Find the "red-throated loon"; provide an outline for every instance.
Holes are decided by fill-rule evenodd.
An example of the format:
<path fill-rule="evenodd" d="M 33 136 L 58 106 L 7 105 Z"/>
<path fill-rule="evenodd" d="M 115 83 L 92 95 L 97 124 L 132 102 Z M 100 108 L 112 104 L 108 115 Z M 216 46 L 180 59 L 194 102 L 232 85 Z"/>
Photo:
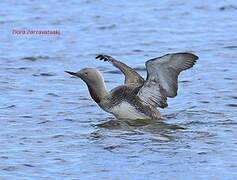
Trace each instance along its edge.
<path fill-rule="evenodd" d="M 198 58 L 197 56 L 191 53 L 186 53 L 182 52 L 180 53 L 174 53 L 151 59 L 146 62 L 147 77 L 145 81 L 133 68 L 132 68 L 108 55 L 99 55 L 95 58 L 106 61 L 111 63 L 121 71 L 125 76 L 125 81 L 124 85 L 119 86 L 108 92 L 105 85 L 102 74 L 96 68 L 85 68 L 77 72 L 65 71 L 68 73 L 82 79 L 87 85 L 92 99 L 104 110 L 112 114 L 119 119 L 160 119 L 161 117 L 160 113 L 157 108 L 164 108 L 168 106 L 167 101 L 167 97 L 173 98 L 177 95 L 178 85 L 178 76 L 181 71 L 191 68 L 195 63 Z"/>

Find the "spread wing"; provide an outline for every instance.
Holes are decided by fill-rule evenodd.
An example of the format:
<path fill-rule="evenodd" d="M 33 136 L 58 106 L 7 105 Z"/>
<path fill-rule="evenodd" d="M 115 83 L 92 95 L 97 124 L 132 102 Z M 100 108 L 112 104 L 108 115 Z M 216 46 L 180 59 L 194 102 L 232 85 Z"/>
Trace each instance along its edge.
<path fill-rule="evenodd" d="M 177 95 L 178 85 L 178 75 L 183 71 L 192 67 L 195 63 L 198 58 L 197 56 L 191 53 L 174 53 L 172 54 L 167 54 L 161 57 L 155 58 L 147 61 L 146 64 L 147 74 L 147 78 L 144 84 L 140 90 L 139 89 L 138 95 L 144 102 L 154 107 L 160 106 L 158 107 L 164 108 L 168 106 L 167 101 L 167 97 L 173 98 Z"/>
<path fill-rule="evenodd" d="M 106 55 L 99 55 L 95 58 L 98 59 L 110 62 L 111 63 L 121 71 L 125 76 L 125 82 L 123 83 L 128 84 L 138 85 L 137 86 L 143 85 L 144 81 L 144 79 L 132 68 L 122 62 L 119 61 L 110 56 Z"/>

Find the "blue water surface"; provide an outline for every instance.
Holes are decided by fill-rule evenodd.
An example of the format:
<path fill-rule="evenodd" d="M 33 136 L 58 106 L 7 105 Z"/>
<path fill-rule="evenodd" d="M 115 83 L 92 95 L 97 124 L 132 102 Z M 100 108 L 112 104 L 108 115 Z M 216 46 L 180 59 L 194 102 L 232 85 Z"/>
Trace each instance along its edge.
<path fill-rule="evenodd" d="M 46 1 L 24 0 L 20 1 L 4 0 L 0 2 L 0 120 L 0 179 L 147 179 L 237 179 L 237 173 L 237 20 L 237 4 L 236 0 L 218 1 L 214 0 L 206 1 L 187 1 L 183 0 L 157 1 L 153 0 L 145 1 L 140 0 L 136 1 L 74 0 L 69 1 L 55 0 Z M 140 122 L 120 121 L 100 109 L 91 99 L 84 83 L 76 78 L 72 78 L 63 71 L 67 70 L 76 71 L 85 67 L 96 67 L 103 73 L 108 90 L 123 83 L 123 75 L 108 63 L 95 60 L 95 56 L 100 53 L 108 54 L 122 61 L 135 68 L 145 77 L 146 73 L 144 63 L 147 59 L 178 51 L 192 52 L 200 56 L 197 64 L 191 69 L 181 74 L 179 78 L 179 89 L 177 98 L 168 100 L 169 107 L 160 111 L 166 120 L 162 122 Z M 59 30 L 61 35 L 14 35 L 12 30 Z"/>

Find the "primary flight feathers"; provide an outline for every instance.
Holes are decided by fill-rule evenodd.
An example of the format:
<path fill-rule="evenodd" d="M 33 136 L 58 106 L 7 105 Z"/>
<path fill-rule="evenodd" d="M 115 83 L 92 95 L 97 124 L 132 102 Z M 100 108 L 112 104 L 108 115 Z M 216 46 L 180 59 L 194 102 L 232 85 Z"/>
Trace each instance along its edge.
<path fill-rule="evenodd" d="M 189 53 L 175 53 L 171 54 L 167 54 L 161 57 L 155 58 L 147 61 L 146 64 L 147 74 L 147 78 L 144 84 L 140 90 L 139 89 L 138 95 L 142 100 L 148 104 L 156 107 L 158 106 L 163 108 L 168 106 L 167 101 L 167 96 L 172 98 L 177 95 L 178 85 L 178 75 L 183 71 L 192 67 L 195 63 L 198 58 L 196 55 Z"/>

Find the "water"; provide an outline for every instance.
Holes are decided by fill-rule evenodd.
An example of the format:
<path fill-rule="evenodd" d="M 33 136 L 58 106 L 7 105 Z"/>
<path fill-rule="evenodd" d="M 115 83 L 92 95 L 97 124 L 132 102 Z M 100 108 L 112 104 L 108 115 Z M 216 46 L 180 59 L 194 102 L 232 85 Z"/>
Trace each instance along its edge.
<path fill-rule="evenodd" d="M 0 117 L 1 121 L 0 132 L 0 179 L 105 179 L 237 179 L 237 174 L 237 118 L 237 43 L 237 4 L 235 0 L 221 1 L 168 1 L 164 2 L 152 1 L 109 1 L 96 0 L 76 1 L 6 1 L 2 0 L 0 4 L 1 9 L 0 30 L 1 35 L 0 54 Z M 95 55 L 99 53 L 109 54 L 138 69 L 141 74 L 145 77 L 144 63 L 147 59 L 163 55 L 168 52 L 191 51 L 198 55 L 200 59 L 193 69 L 187 71 L 180 76 L 178 96 L 174 99 L 168 99 L 169 107 L 161 111 L 165 118 L 164 122 L 144 121 L 133 122 L 127 121 L 122 122 L 116 120 L 110 115 L 100 110 L 88 95 L 88 91 L 83 82 L 64 73 L 65 70 L 78 70 L 84 67 L 98 67 L 103 73 L 109 90 L 123 83 L 123 76 L 113 67 L 108 63 L 94 60 Z M 60 30 L 60 36 L 24 35 L 12 35 L 12 29 L 25 29 L 37 30 L 49 30 L 56 29 Z"/>

